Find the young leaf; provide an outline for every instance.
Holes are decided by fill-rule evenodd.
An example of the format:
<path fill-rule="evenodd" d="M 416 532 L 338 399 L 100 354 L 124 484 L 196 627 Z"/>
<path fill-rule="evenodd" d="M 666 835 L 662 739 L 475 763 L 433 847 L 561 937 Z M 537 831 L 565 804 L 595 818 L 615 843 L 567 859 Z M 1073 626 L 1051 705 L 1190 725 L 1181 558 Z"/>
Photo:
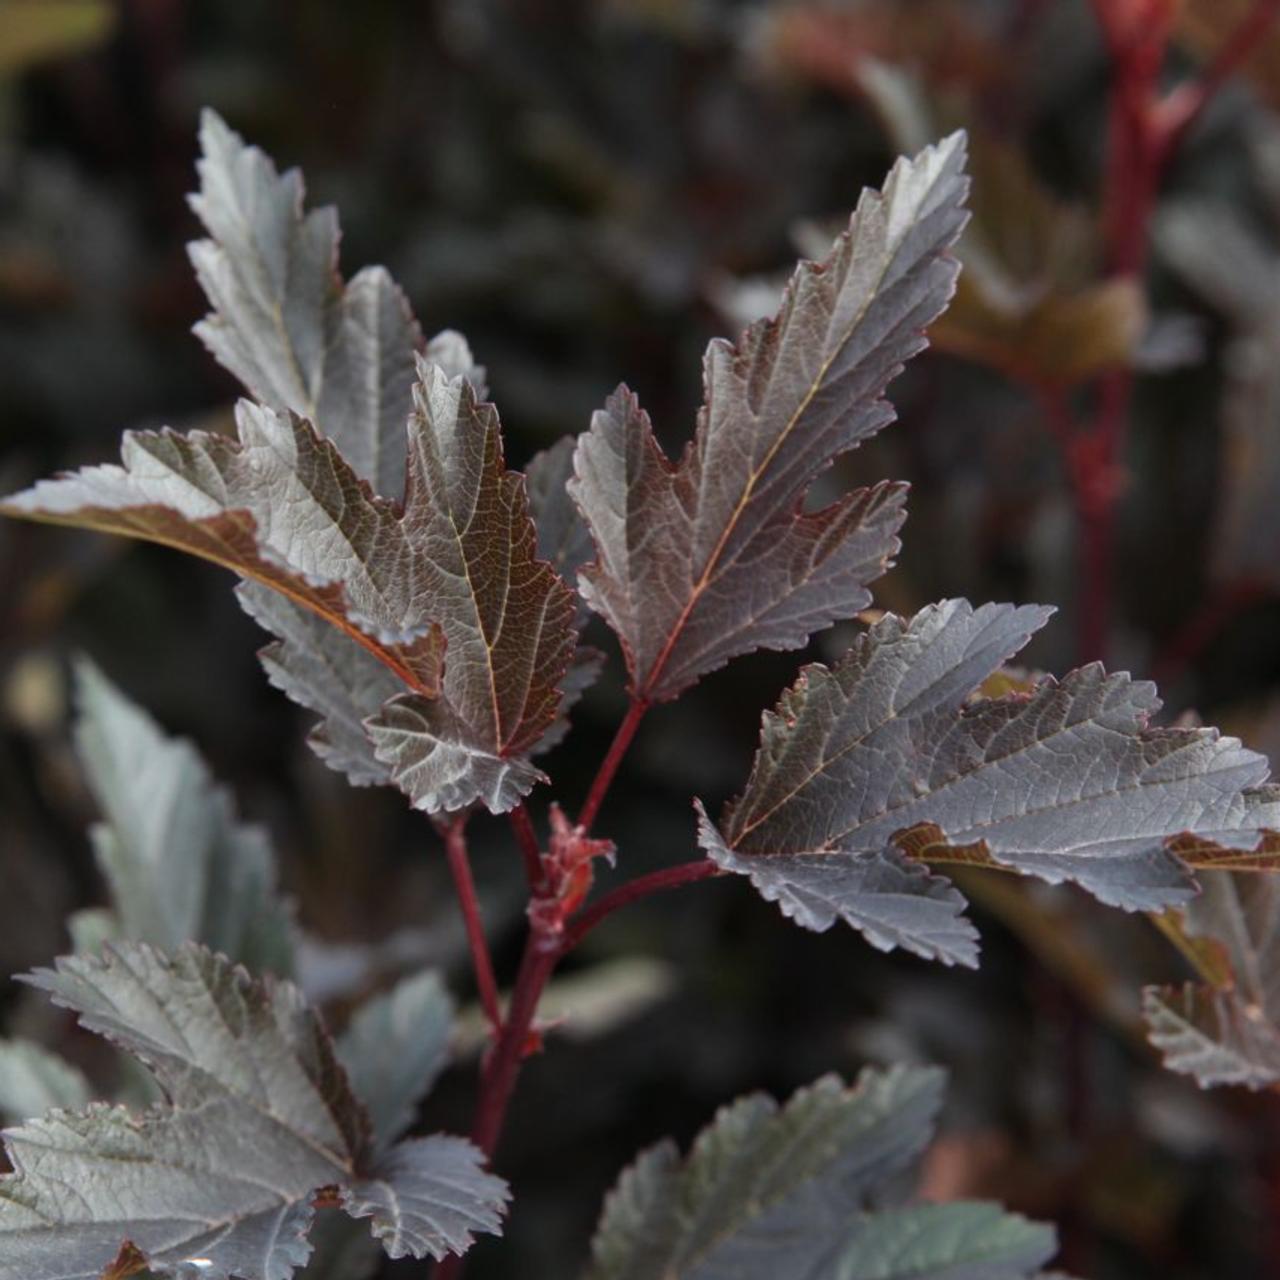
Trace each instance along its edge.
<path fill-rule="evenodd" d="M 534 527 L 528 514 L 523 477 L 503 469 L 499 422 L 492 406 L 478 402 L 469 383 L 422 362 L 415 400 L 404 523 L 405 533 L 427 569 L 424 591 L 444 629 L 448 650 L 442 698 L 405 694 L 394 698 L 365 723 L 377 756 L 417 807 L 430 812 L 460 809 L 480 799 L 495 813 L 511 809 L 542 775 L 526 758 L 560 713 L 559 686 L 574 651 L 573 595 L 547 564 L 537 558 Z"/>
<path fill-rule="evenodd" d="M 332 207 L 303 213 L 304 180 L 296 169 L 280 175 L 268 155 L 246 144 L 213 111 L 204 111 L 201 124 L 200 192 L 189 200 L 212 238 L 189 245 L 190 257 L 213 310 L 194 330 L 213 354 L 263 404 L 305 418 L 333 442 L 359 475 L 384 496 L 399 499 L 404 487 L 406 444 L 405 427 L 411 405 L 415 352 L 422 347 L 422 334 L 402 293 L 381 266 L 360 271 L 345 287 L 338 271 L 339 222 Z"/>
<path fill-rule="evenodd" d="M 770 1280 L 783 1275 L 800 1280 L 1020 1280 L 1054 1253 L 1053 1232 L 982 1205 L 929 1206 L 874 1213 L 866 1211 L 883 1197 L 888 1182 L 920 1154 L 931 1137 L 941 1099 L 942 1074 L 934 1070 L 900 1068 L 884 1073 L 866 1071 L 852 1090 L 832 1075 L 797 1093 L 780 1109 L 764 1095 L 753 1095 L 723 1109 L 684 1161 L 669 1141 L 645 1153 L 622 1176 L 606 1203 L 585 1280 Z"/>
<path fill-rule="evenodd" d="M 436 973 L 428 970 L 401 980 L 393 989 L 362 1004 L 335 1047 L 358 1096 L 366 1100 L 373 1128 L 375 1151 L 382 1152 L 411 1126 L 418 1103 L 426 1096 L 446 1063 L 454 1013 L 453 1004 Z"/>
<path fill-rule="evenodd" d="M 579 440 L 572 491 L 594 536 L 598 558 L 580 574 L 582 593 L 622 640 L 635 694 L 647 700 L 669 699 L 733 657 L 760 648 L 799 648 L 814 631 L 855 613 L 870 601 L 866 585 L 884 571 L 898 546 L 896 534 L 903 518 L 904 486 L 886 484 L 853 492 L 819 512 L 804 511 L 805 497 L 816 476 L 835 458 L 878 431 L 893 418 L 883 389 L 925 342 L 921 332 L 943 310 L 954 288 L 956 265 L 947 255 L 964 222 L 964 137 L 957 134 L 913 159 L 898 161 L 881 192 L 864 192 L 848 228 L 821 264 L 801 263 L 776 318 L 750 327 L 737 345 L 714 341 L 704 361 L 705 398 L 694 441 L 676 466 L 666 460 L 634 395 L 620 387 Z"/>
<path fill-rule="evenodd" d="M 330 443 L 300 419 L 243 401 L 236 408 L 238 440 L 203 433 L 125 432 L 121 466 L 97 466 L 41 483 L 0 503 L 0 512 L 53 523 L 69 524 L 163 543 L 203 557 L 282 592 L 347 633 L 418 691 L 432 696 L 440 689 L 443 641 L 436 619 L 424 614 L 419 565 L 392 502 L 377 498 Z"/>
<path fill-rule="evenodd" d="M 55 971 L 40 971 L 30 980 L 80 1015 L 81 1023 L 148 1065 L 167 1101 L 139 1114 L 98 1104 L 78 1112 L 59 1111 L 5 1134 L 14 1173 L 0 1181 L 0 1280 L 96 1280 L 128 1243 L 158 1275 L 198 1273 L 214 1280 L 286 1280 L 308 1257 L 313 1198 L 328 1187 L 351 1192 L 368 1178 L 368 1121 L 319 1021 L 290 983 L 255 980 L 204 948 L 186 945 L 170 959 L 142 943 L 109 948 L 101 959 L 63 958 Z M 477 1230 L 495 1229 L 506 1197 L 505 1184 L 481 1171 L 482 1154 L 460 1140 L 449 1140 L 450 1168 L 425 1194 L 444 1186 L 450 1175 L 460 1192 L 422 1209 L 441 1215 L 446 1227 L 414 1238 L 412 1245 L 439 1257 L 470 1242 L 459 1216 Z"/>
<path fill-rule="evenodd" d="M 215 783 L 204 763 L 188 741 L 167 737 L 149 715 L 129 700 L 90 663 L 82 660 L 75 669 L 79 714 L 75 732 L 77 753 L 106 820 L 91 829 L 99 866 L 108 883 L 120 935 L 171 950 L 187 940 L 200 941 L 254 970 L 289 974 L 292 967 L 292 922 L 276 891 L 274 857 L 265 831 L 235 822 L 231 796 Z"/>
<path fill-rule="evenodd" d="M 1221 983 L 1188 983 L 1180 987 L 1149 987 L 1144 993 L 1144 1012 L 1151 1041 L 1162 1051 L 1166 1067 L 1193 1076 L 1202 1086 L 1243 1085 L 1256 1090 L 1280 1084 L 1280 886 L 1274 876 L 1244 876 L 1218 872 L 1203 875 L 1203 892 L 1184 909 L 1182 927 L 1191 938 L 1218 944 L 1226 961 Z"/>
<path fill-rule="evenodd" d="M 1280 808 L 1264 758 L 1210 729 L 1151 728 L 1147 722 L 1159 705 L 1152 686 L 1090 666 L 1021 694 L 984 699 L 973 692 L 1049 618 L 1048 609 L 949 602 L 926 609 L 908 621 L 890 615 L 872 627 L 834 668 L 810 665 L 763 722 L 762 739 L 745 792 L 724 813 L 717 832 L 702 815 L 701 843 L 720 866 L 747 876 L 803 926 L 822 930 L 842 916 L 882 948 L 894 942 L 923 954 L 971 962 L 972 937 L 948 948 L 949 935 L 939 937 L 937 900 L 891 899 L 887 910 L 863 897 L 865 879 L 880 890 L 883 861 L 903 872 L 892 891 L 910 894 L 904 858 L 1002 867 L 1056 882 L 1072 880 L 1109 904 L 1132 910 L 1157 910 L 1189 900 L 1195 885 L 1180 853 L 1207 865 L 1222 857 L 1242 857 L 1259 829 L 1280 823 Z M 1247 862 L 1262 866 L 1262 852 L 1249 850 Z M 932 881 L 919 880 L 915 893 L 934 891 Z"/>

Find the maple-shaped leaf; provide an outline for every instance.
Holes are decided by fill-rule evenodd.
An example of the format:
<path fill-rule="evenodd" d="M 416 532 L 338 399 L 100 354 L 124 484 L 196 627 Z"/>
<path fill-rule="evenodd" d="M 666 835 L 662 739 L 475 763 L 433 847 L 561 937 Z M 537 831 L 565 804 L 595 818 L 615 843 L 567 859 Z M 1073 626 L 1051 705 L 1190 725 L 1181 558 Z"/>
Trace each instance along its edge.
<path fill-rule="evenodd" d="M 368 1116 L 351 1088 L 322 1024 L 291 983 L 251 979 L 245 971 L 201 947 L 186 945 L 170 959 L 143 943 L 108 948 L 100 959 L 72 956 L 30 979 L 94 1030 L 148 1066 L 165 1098 L 143 1113 L 97 1104 L 80 1111 L 55 1111 L 4 1135 L 14 1173 L 0 1180 L 0 1280 L 97 1280 L 120 1256 L 143 1261 L 158 1275 L 201 1275 L 214 1280 L 286 1280 L 311 1254 L 307 1238 L 318 1193 L 355 1193 L 372 1175 L 398 1181 L 396 1146 L 377 1163 L 370 1157 Z M 410 1241 L 416 1256 L 442 1256 L 470 1244 L 469 1230 L 495 1230 L 507 1196 L 505 1184 L 483 1171 L 481 1152 L 459 1139 L 431 1139 L 450 1155 L 433 1186 L 441 1195 L 419 1211 L 440 1217 L 438 1230 L 424 1229 Z M 434 1190 L 411 1178 L 394 1194 L 430 1198 Z"/>
<path fill-rule="evenodd" d="M 470 381 L 420 359 L 404 508 L 374 494 L 333 447 L 299 419 L 244 402 L 238 407 L 239 441 L 197 433 L 127 433 L 124 467 L 98 467 L 40 484 L 0 505 L 0 511 L 149 538 L 209 557 L 274 588 L 340 628 L 409 686 L 364 723 L 377 757 L 418 808 L 456 810 L 481 799 L 494 811 L 509 809 L 542 776 L 526 757 L 560 714 L 560 682 L 574 650 L 573 595 L 538 557 L 522 477 L 504 470 L 497 413 L 476 399 Z M 305 661 L 325 661 L 323 654 L 303 648 Z"/>
<path fill-rule="evenodd" d="M 1211 729 L 1149 727 L 1159 704 L 1152 685 L 1089 666 L 1004 697 L 984 698 L 974 692 L 1048 620 L 1049 609 L 948 601 L 905 620 L 889 614 L 858 639 L 837 666 L 809 665 L 763 721 L 762 739 L 747 786 L 714 827 L 701 815 L 702 848 L 724 868 L 750 876 L 760 891 L 806 928 L 825 929 L 842 917 L 879 946 L 902 945 L 920 954 L 973 963 L 973 934 L 958 931 L 953 900 L 943 897 L 934 878 L 908 878 L 909 860 L 994 866 L 1057 882 L 1074 881 L 1108 904 L 1131 910 L 1156 910 L 1186 902 L 1196 889 L 1186 863 L 1210 865 L 1223 857 L 1256 867 L 1270 864 L 1256 844 L 1257 829 L 1280 825 L 1280 804 L 1264 758 Z"/>
<path fill-rule="evenodd" d="M 288 909 L 276 893 L 274 856 L 265 830 L 236 822 L 230 794 L 216 784 L 200 756 L 187 741 L 168 737 L 144 710 L 129 700 L 92 664 L 82 659 L 76 667 L 76 750 L 105 819 L 90 830 L 99 867 L 108 882 L 115 920 L 111 933 L 171 950 L 187 940 L 199 941 L 252 969 L 288 974 L 292 967 L 293 926 Z"/>
<path fill-rule="evenodd" d="M 345 287 L 338 270 L 339 229 L 336 212 L 328 207 L 305 212 L 303 178 L 296 169 L 280 175 L 269 156 L 247 144 L 212 111 L 204 111 L 201 124 L 200 192 L 189 201 L 212 238 L 189 245 L 190 257 L 213 310 L 194 330 L 214 355 L 263 404 L 304 417 L 333 442 L 356 471 L 382 495 L 399 499 L 404 487 L 407 420 L 411 406 L 415 351 L 422 347 L 422 335 L 404 296 L 381 266 L 362 270 Z"/>
<path fill-rule="evenodd" d="M 1179 926 L 1194 943 L 1214 949 L 1217 982 L 1186 983 L 1180 987 L 1150 987 L 1144 993 L 1144 1012 L 1151 1042 L 1162 1051 L 1166 1067 L 1193 1076 L 1202 1086 L 1243 1085 L 1256 1090 L 1280 1085 L 1280 884 L 1273 875 L 1252 876 L 1215 872 L 1203 874 L 1203 892 L 1182 910 Z"/>
<path fill-rule="evenodd" d="M 1022 1280 L 1055 1252 L 1054 1232 L 984 1205 L 932 1205 L 876 1211 L 895 1177 L 916 1159 L 932 1136 L 941 1097 L 942 1075 L 934 1069 L 897 1069 L 887 1072 L 866 1071 L 853 1089 L 831 1075 L 798 1092 L 781 1108 L 765 1095 L 751 1095 L 721 1110 L 714 1123 L 700 1134 L 686 1160 L 669 1141 L 645 1153 L 622 1176 L 606 1202 L 585 1280 L 770 1280 L 782 1276 L 808 1280 Z"/>
<path fill-rule="evenodd" d="M 237 588 L 237 599 L 248 614 L 277 638 L 258 653 L 269 680 L 295 702 L 321 716 L 306 740 L 319 757 L 357 786 L 393 784 L 390 766 L 377 758 L 364 722 L 404 688 L 397 676 L 368 651 L 286 597 L 250 581 Z M 568 508 L 590 546 L 581 519 L 563 491 L 563 475 L 549 476 L 540 459 L 565 453 L 563 449 L 540 454 L 529 467 L 529 509 L 538 531 L 538 555 L 561 573 L 575 574 L 577 565 L 564 562 L 563 550 L 547 541 L 564 537 Z M 449 378 L 465 377 L 480 400 L 484 396 L 484 370 L 476 364 L 462 335 L 448 331 L 432 339 L 425 352 L 425 362 L 438 366 Z M 600 661 L 594 650 L 581 649 L 561 683 L 561 715 L 546 732 L 538 750 L 551 744 L 547 737 L 561 737 L 568 727 L 564 714 L 598 672 Z M 557 482 L 562 492 L 558 501 L 553 488 Z M 535 464 L 543 482 L 534 481 Z"/>
<path fill-rule="evenodd" d="M 405 534 L 424 567 L 424 592 L 443 628 L 448 650 L 442 694 L 437 699 L 409 693 L 395 697 L 364 723 L 376 755 L 416 806 L 430 812 L 458 810 L 480 799 L 494 813 L 510 809 L 542 776 L 527 758 L 560 713 L 560 685 L 576 646 L 573 594 L 538 553 L 522 475 L 504 470 L 498 417 L 492 406 L 478 401 L 470 384 L 422 361 L 410 431 L 411 448 L 404 517 Z"/>
<path fill-rule="evenodd" d="M 41 483 L 0 503 L 0 512 L 47 522 L 74 525 L 166 544 L 216 562 L 285 594 L 350 635 L 411 686 L 433 695 L 440 687 L 444 640 L 435 619 L 424 613 L 420 575 L 395 505 L 374 495 L 333 446 L 301 419 L 241 400 L 236 410 L 238 439 L 201 432 L 125 432 L 121 466 L 94 466 Z"/>
<path fill-rule="evenodd" d="M 822 263 L 801 263 L 775 318 L 750 327 L 736 345 L 712 341 L 704 361 L 705 398 L 693 442 L 675 466 L 664 456 L 633 394 L 620 387 L 579 440 L 572 491 L 596 541 L 597 559 L 580 573 L 580 589 L 590 605 L 606 618 L 623 643 L 635 696 L 647 700 L 667 700 L 730 659 L 758 648 L 798 648 L 817 630 L 853 615 L 870 601 L 867 584 L 884 572 L 897 548 L 905 486 L 885 484 L 852 492 L 818 512 L 804 509 L 811 483 L 831 462 L 891 422 L 894 413 L 882 393 L 904 363 L 926 345 L 921 331 L 943 310 L 955 286 L 956 264 L 947 254 L 964 224 L 964 137 L 957 134 L 892 169 L 882 192 L 865 191 L 847 229 Z"/>

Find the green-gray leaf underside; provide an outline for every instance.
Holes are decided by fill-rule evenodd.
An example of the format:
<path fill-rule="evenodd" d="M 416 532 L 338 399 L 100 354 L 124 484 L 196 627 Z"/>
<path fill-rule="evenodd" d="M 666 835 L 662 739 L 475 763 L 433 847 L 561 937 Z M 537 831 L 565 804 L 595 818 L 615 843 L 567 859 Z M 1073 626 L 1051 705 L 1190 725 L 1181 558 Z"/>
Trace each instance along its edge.
<path fill-rule="evenodd" d="M 375 1149 L 382 1152 L 411 1126 L 417 1108 L 446 1064 L 454 1012 L 453 1003 L 435 972 L 425 971 L 401 980 L 389 991 L 364 1002 L 335 1046 L 357 1096 L 365 1100 L 373 1127 Z"/>
<path fill-rule="evenodd" d="M 59 1056 L 30 1041 L 16 1039 L 0 1041 L 0 1118 L 10 1122 L 25 1120 L 56 1108 L 72 1109 L 86 1105 L 93 1097 L 92 1087 L 83 1073 Z"/>
<path fill-rule="evenodd" d="M 237 586 L 237 597 L 245 612 L 277 638 L 259 652 L 259 658 L 270 682 L 297 703 L 321 716 L 306 741 L 322 760 L 357 786 L 389 785 L 392 781 L 389 767 L 377 758 L 363 722 L 387 701 L 405 691 L 403 682 L 386 666 L 358 644 L 319 617 L 280 594 L 252 581 Z"/>
<path fill-rule="evenodd" d="M 422 348 L 422 335 L 405 298 L 383 267 L 366 268 L 344 285 L 338 270 L 339 229 L 336 212 L 328 207 L 305 212 L 303 180 L 297 169 L 280 175 L 268 155 L 247 145 L 214 112 L 205 110 L 201 125 L 200 189 L 190 203 L 212 238 L 189 245 L 191 260 L 213 310 L 194 330 L 214 355 L 263 404 L 304 417 L 336 445 L 358 474 L 384 496 L 398 500 L 404 489 L 407 419 L 410 411 L 415 352 Z"/>
<path fill-rule="evenodd" d="M 1003 867 L 1054 882 L 1072 880 L 1112 906 L 1152 911 L 1187 901 L 1196 888 L 1187 868 L 1168 846 L 1184 831 L 1229 847 L 1251 844 L 1258 828 L 1276 825 L 1280 810 L 1264 758 L 1210 729 L 1152 728 L 1147 721 L 1159 706 L 1152 685 L 1090 666 L 1002 699 L 975 698 L 974 691 L 1048 619 L 1047 609 L 950 601 L 924 610 L 908 621 L 890 615 L 873 626 L 835 667 L 809 666 L 763 721 L 762 739 L 745 792 L 723 813 L 717 832 L 703 817 L 702 846 L 724 868 L 747 875 L 801 925 L 821 930 L 843 917 L 879 946 L 902 945 L 926 956 L 973 963 L 973 939 L 942 914 L 934 878 L 907 879 L 908 853 L 916 859 Z M 902 873 L 885 901 L 863 892 L 866 878 L 887 864 Z"/>
<path fill-rule="evenodd" d="M 287 975 L 292 969 L 293 930 L 288 911 L 277 894 L 274 856 L 265 830 L 236 822 L 230 794 L 217 785 L 191 743 L 166 736 L 147 713 L 124 696 L 97 668 L 84 659 L 76 666 L 77 719 L 75 733 L 76 750 L 105 819 L 91 830 L 99 866 L 108 884 L 118 935 L 172 951 L 185 941 L 199 941 L 256 971 Z"/>
<path fill-rule="evenodd" d="M 390 1149 L 375 1165 L 369 1176 L 343 1191 L 343 1206 L 354 1218 L 370 1218 L 372 1231 L 391 1258 L 440 1256 L 468 1250 L 476 1233 L 500 1234 L 507 1196 L 505 1184 L 483 1170 L 483 1154 L 467 1140 L 437 1134 L 423 1139 L 406 1139 Z"/>
<path fill-rule="evenodd" d="M 1202 874 L 1203 892 L 1184 909 L 1185 927 L 1193 937 L 1216 940 L 1225 949 L 1231 980 L 1221 988 L 1205 983 L 1188 983 L 1180 987 L 1148 988 L 1144 993 L 1144 1011 L 1150 1040 L 1162 1051 L 1166 1067 L 1193 1076 L 1202 1086 L 1241 1085 L 1257 1090 L 1280 1084 L 1280 887 L 1275 876 L 1208 872 Z"/>
<path fill-rule="evenodd" d="M 737 345 L 713 341 L 704 361 L 705 398 L 692 444 L 676 466 L 664 456 L 634 396 L 620 388 L 579 439 L 571 489 L 595 540 L 597 559 L 580 573 L 580 589 L 590 605 L 607 619 L 623 643 L 635 693 L 649 700 L 668 699 L 735 656 L 760 648 L 795 648 L 831 622 L 852 616 L 871 600 L 866 585 L 884 571 L 896 550 L 905 489 L 890 483 L 852 492 L 821 511 L 805 512 L 805 495 L 821 470 L 893 420 L 883 389 L 924 343 L 923 330 L 945 308 L 954 288 L 956 264 L 947 254 L 965 222 L 964 137 L 958 134 L 893 167 L 882 192 L 864 192 L 848 228 L 821 264 L 801 263 L 776 318 L 750 327 Z"/>
<path fill-rule="evenodd" d="M 211 1277 L 282 1280 L 306 1259 L 312 1195 L 323 1186 L 351 1181 L 368 1123 L 317 1021 L 291 983 L 257 984 L 225 960 L 199 948 L 185 947 L 170 960 L 142 943 L 107 950 L 103 959 L 67 958 L 32 979 L 92 1029 L 147 1063 L 169 1101 L 140 1114 L 100 1105 L 78 1112 L 56 1112 L 6 1134 L 15 1174 L 0 1182 L 0 1276 L 7 1280 L 95 1280 L 128 1239 L 147 1256 L 154 1272 L 181 1275 L 183 1267 Z"/>
<path fill-rule="evenodd" d="M 936 1070 L 899 1068 L 886 1072 L 866 1072 L 852 1090 L 832 1076 L 796 1093 L 781 1109 L 763 1094 L 744 1098 L 721 1111 L 684 1160 L 669 1141 L 643 1154 L 622 1176 L 606 1202 L 585 1280 L 771 1280 L 782 1275 L 799 1280 L 944 1280 L 1020 1280 L 1053 1254 L 1053 1232 L 981 1205 L 928 1206 L 871 1213 L 890 1181 L 912 1163 L 930 1140 L 941 1099 L 942 1077 Z"/>
<path fill-rule="evenodd" d="M 353 1191 L 377 1171 L 369 1147 L 369 1122 L 319 1020 L 291 983 L 253 980 L 244 970 L 196 945 L 183 946 L 171 959 L 143 943 L 109 947 L 100 959 L 70 957 L 31 978 L 90 1028 L 147 1064 L 166 1100 L 142 1112 L 96 1104 L 80 1111 L 57 1111 L 5 1134 L 14 1173 L 0 1181 L 0 1280 L 96 1280 L 128 1241 L 143 1253 L 155 1274 L 246 1280 L 287 1280 L 308 1258 L 314 1196 L 323 1190 Z M 474 1219 L 496 1225 L 506 1197 L 505 1184 L 482 1171 L 477 1149 L 449 1138 L 455 1161 L 433 1185 L 443 1186 L 450 1172 L 474 1199 L 464 1206 Z M 464 1239 L 457 1233 L 414 1237 L 437 1257 Z M 422 1209 L 451 1219 L 458 1205 L 447 1199 Z M 383 1160 L 398 1160 L 394 1146 Z"/>
<path fill-rule="evenodd" d="M 1027 1280 L 1040 1277 L 1039 1268 L 1058 1251 L 1054 1228 L 1005 1212 L 997 1205 L 979 1202 L 959 1202 L 942 1204 L 924 1204 L 867 1214 L 850 1226 L 847 1237 L 834 1247 L 829 1261 L 804 1276 L 802 1280 Z"/>

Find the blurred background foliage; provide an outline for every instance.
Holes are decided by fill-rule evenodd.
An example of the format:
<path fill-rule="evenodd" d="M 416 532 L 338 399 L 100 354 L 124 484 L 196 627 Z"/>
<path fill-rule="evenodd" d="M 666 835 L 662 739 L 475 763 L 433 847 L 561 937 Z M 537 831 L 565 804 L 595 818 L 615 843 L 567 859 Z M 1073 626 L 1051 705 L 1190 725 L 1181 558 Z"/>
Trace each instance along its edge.
<path fill-rule="evenodd" d="M 1280 738 L 1280 119 L 1280 34 L 1260 41 L 1171 162 L 1152 226 L 1154 253 L 1143 281 L 1107 276 L 1099 221 L 1110 70 L 1086 0 L 445 0 L 411 5 L 390 0 L 0 0 L 0 481 L 8 491 L 54 469 L 113 458 L 122 428 L 225 426 L 236 389 L 188 332 L 204 308 L 185 256 L 197 110 L 208 103 L 342 210 L 344 269 L 383 261 L 407 290 L 426 329 L 461 328 L 488 370 L 515 463 L 586 421 L 618 379 L 635 386 L 671 449 L 692 430 L 704 343 L 766 309 L 797 251 L 811 255 L 897 151 L 959 124 L 974 138 L 975 205 L 958 300 L 932 335 L 936 348 L 894 386 L 901 423 L 841 464 L 833 482 L 890 476 L 914 485 L 900 564 L 877 591 L 880 606 L 908 612 L 944 595 L 1056 602 L 1063 612 L 1030 660 L 1058 671 L 1076 662 L 1079 560 L 1061 406 L 1082 406 L 1098 376 L 1128 369 L 1137 387 L 1124 464 L 1109 479 L 1120 502 L 1108 644 L 1111 665 L 1161 677 L 1170 716 L 1196 714 L 1275 754 Z M 986 957 L 977 975 L 876 954 L 846 932 L 804 935 L 740 885 L 710 884 L 636 908 L 593 936 L 554 996 L 566 1020 L 525 1074 L 501 1164 L 518 1191 L 508 1241 L 476 1248 L 475 1277 L 569 1275 L 579 1264 L 602 1191 L 637 1148 L 671 1132 L 684 1142 L 722 1101 L 755 1086 L 783 1093 L 825 1071 L 885 1060 L 938 1060 L 954 1072 L 949 1131 L 925 1173 L 928 1195 L 990 1195 L 1063 1226 L 1065 1267 L 1083 1277 L 1229 1280 L 1280 1275 L 1280 1100 L 1230 1091 L 1207 1095 L 1159 1068 L 1138 1027 L 1139 986 L 1184 974 L 1147 920 L 1117 917 L 1073 894 L 993 878 L 965 884 L 982 917 Z M 442 965 L 469 999 L 464 949 L 436 836 L 396 793 L 353 791 L 307 752 L 295 709 L 266 685 L 253 656 L 261 640 L 219 571 L 159 549 L 9 523 L 0 532 L 0 969 L 13 974 L 64 950 L 67 912 L 104 900 L 85 833 L 93 808 L 68 750 L 66 659 L 85 650 L 169 728 L 193 737 L 249 815 L 273 829 L 307 941 L 302 971 L 340 1023 L 352 996 L 423 960 Z M 744 778 L 759 718 L 795 669 L 794 654 L 745 658 L 648 720 L 602 818 L 629 875 L 693 854 L 690 794 L 727 797 Z M 499 963 L 508 974 L 520 938 L 520 867 L 501 826 L 476 820 L 473 849 Z M 549 765 L 562 800 L 576 804 L 624 706 L 616 650 L 610 668 Z M 1167 74 L 1175 79 L 1213 56 L 1248 0 L 1184 0 Z M 476 1043 L 429 1102 L 431 1127 L 467 1128 Z M 65 1020 L 8 987 L 8 1025 L 84 1055 Z M 839 651 L 848 633 L 818 637 L 816 656 Z"/>

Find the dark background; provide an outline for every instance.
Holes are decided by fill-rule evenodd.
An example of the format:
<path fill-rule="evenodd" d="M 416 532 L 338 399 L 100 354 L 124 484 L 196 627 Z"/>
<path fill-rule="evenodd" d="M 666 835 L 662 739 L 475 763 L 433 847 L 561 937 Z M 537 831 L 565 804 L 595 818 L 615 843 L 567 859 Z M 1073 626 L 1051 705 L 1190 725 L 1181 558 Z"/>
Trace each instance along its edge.
<path fill-rule="evenodd" d="M 892 393 L 902 421 L 838 469 L 837 483 L 894 476 L 914 485 L 901 562 L 876 592 L 878 605 L 907 612 L 944 595 L 1055 602 L 1063 611 L 1027 660 L 1059 672 L 1074 663 L 1078 567 L 1071 500 L 1038 395 L 1047 379 L 1084 404 L 1100 369 L 1139 366 L 1109 638 L 1111 665 L 1164 675 L 1171 716 L 1193 708 L 1263 750 L 1280 741 L 1275 700 L 1280 679 L 1280 484 L 1275 421 L 1280 274 L 1268 46 L 1213 107 L 1169 172 L 1160 210 L 1191 209 L 1190 247 L 1158 244 L 1145 287 L 1120 299 L 1095 294 L 1108 68 L 1084 0 L 735 5 L 721 0 L 603 0 L 599 3 L 190 0 L 65 5 L 66 26 L 47 20 L 55 6 L 0 0 L 0 480 L 7 492 L 57 468 L 113 458 L 123 428 L 225 426 L 236 387 L 188 332 L 205 308 L 185 256 L 198 108 L 211 104 L 243 135 L 307 174 L 309 199 L 341 207 L 344 271 L 383 261 L 406 289 L 426 330 L 461 328 L 487 368 L 514 465 L 564 433 L 578 432 L 619 379 L 637 389 L 670 449 L 692 430 L 707 338 L 736 330 L 734 279 L 783 270 L 796 257 L 795 220 L 848 212 L 863 184 L 878 184 L 899 145 L 855 72 L 869 56 L 909 77 L 943 123 L 968 125 L 979 151 L 978 220 L 1025 312 L 1012 324 L 972 294 Z M 954 1074 L 948 1132 L 924 1170 L 932 1194 L 993 1196 L 1063 1225 L 1066 1265 L 1080 1276 L 1219 1280 L 1280 1274 L 1280 1103 L 1233 1092 L 1206 1095 L 1158 1068 L 1135 1023 L 1139 987 L 1183 972 L 1146 921 L 1118 917 L 1071 894 L 972 883 L 985 960 L 975 975 L 877 954 L 848 932 L 804 935 L 741 884 L 709 883 L 637 908 L 599 931 L 569 971 L 592 1001 L 526 1070 L 499 1165 L 517 1192 L 507 1240 L 476 1248 L 474 1277 L 573 1275 L 605 1189 L 638 1148 L 670 1133 L 685 1142 L 723 1101 L 757 1086 L 782 1094 L 826 1071 L 903 1058 L 943 1062 Z M 472 995 L 437 838 L 394 792 L 353 792 L 303 747 L 303 717 L 264 681 L 254 656 L 262 637 L 236 607 L 226 575 L 171 551 L 9 523 L 0 536 L 0 967 L 16 973 L 65 949 L 64 915 L 102 897 L 84 831 L 93 812 L 68 750 L 64 659 L 82 649 L 169 728 L 194 738 L 249 816 L 270 825 L 305 930 L 327 943 L 370 944 L 400 932 L 409 952 L 445 965 L 460 998 Z M 647 721 L 602 818 L 627 875 L 693 856 L 692 794 L 724 800 L 745 778 L 759 719 L 797 667 L 797 654 L 742 659 Z M 625 704 L 617 649 L 601 630 L 611 665 L 549 765 L 562 801 L 576 806 Z M 501 825 L 475 822 L 476 864 L 503 978 L 520 942 L 520 866 Z M 466 1129 L 475 1061 L 463 1058 L 427 1105 L 424 1125 Z M 1212 5 L 1187 4 L 1169 77 L 1188 73 L 1216 39 Z M 1276 274 L 1242 271 L 1193 198 L 1210 201 Z M 825 635 L 809 656 L 838 652 L 843 637 Z"/>

